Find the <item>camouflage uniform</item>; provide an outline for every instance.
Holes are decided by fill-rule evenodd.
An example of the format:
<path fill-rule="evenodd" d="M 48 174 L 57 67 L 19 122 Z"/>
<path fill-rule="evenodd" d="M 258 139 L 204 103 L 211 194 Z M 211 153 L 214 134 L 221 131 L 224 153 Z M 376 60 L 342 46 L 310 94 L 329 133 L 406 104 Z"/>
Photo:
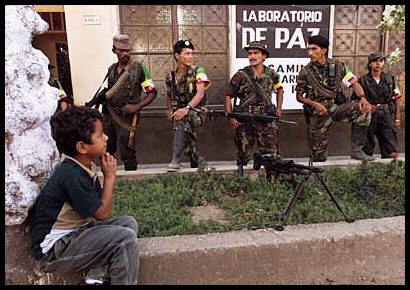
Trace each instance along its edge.
<path fill-rule="evenodd" d="M 178 121 L 173 120 L 174 138 L 181 139 L 174 142 L 178 148 L 173 148 L 177 151 L 182 151 L 177 153 L 179 157 L 182 153 L 189 157 L 191 163 L 191 167 L 196 167 L 198 162 L 197 139 L 196 129 L 203 124 L 204 110 L 199 103 L 197 107 L 189 110 L 188 114 Z M 196 66 L 192 65 L 182 76 L 175 72 L 175 79 L 176 91 L 179 101 L 175 109 L 177 109 L 186 107 L 189 102 L 196 94 L 196 87 L 197 83 L 204 82 L 206 83 L 206 88 L 211 84 L 206 75 L 204 68 L 200 66 Z M 167 94 L 172 95 L 172 77 L 170 71 L 166 76 L 166 86 Z"/>
<path fill-rule="evenodd" d="M 256 144 L 260 154 L 271 154 L 275 157 L 279 155 L 278 140 L 278 126 L 276 122 L 267 123 L 255 121 L 251 123 L 242 123 L 236 130 L 236 134 L 234 140 L 236 146 L 238 150 L 237 155 L 237 159 L 238 165 L 245 165 L 250 161 L 252 148 Z M 231 78 L 228 88 L 227 95 L 234 99 L 234 111 L 248 112 L 257 114 L 266 113 L 270 104 L 261 96 L 257 93 L 251 84 L 242 73 L 238 72 Z M 273 92 L 277 92 L 282 86 L 279 75 L 274 71 L 265 66 L 263 72 L 259 78 L 254 75 L 249 65 L 242 70 L 253 76 L 267 95 L 271 96 Z M 239 105 L 235 103 L 239 100 Z"/>
<path fill-rule="evenodd" d="M 335 104 L 334 99 L 324 97 L 308 82 L 308 70 L 313 74 L 320 84 L 327 89 L 334 92 L 340 92 L 340 84 L 342 83 L 348 87 L 358 80 L 356 78 L 343 63 L 327 58 L 326 64 L 320 67 L 311 62 L 302 68 L 298 76 L 296 90 L 307 98 L 314 101 L 319 102 L 327 108 L 328 114 L 320 116 L 315 109 L 312 114 L 308 119 L 308 145 L 312 152 L 314 161 L 325 161 L 327 158 L 327 151 L 329 140 L 329 129 L 333 121 L 337 121 L 345 123 L 351 122 L 355 123 L 359 126 L 368 126 L 370 122 L 371 113 L 361 114 L 358 100 L 346 102 L 340 105 Z M 343 73 L 335 75 L 341 79 L 332 80 L 329 76 L 329 64 L 334 63 L 338 71 Z"/>

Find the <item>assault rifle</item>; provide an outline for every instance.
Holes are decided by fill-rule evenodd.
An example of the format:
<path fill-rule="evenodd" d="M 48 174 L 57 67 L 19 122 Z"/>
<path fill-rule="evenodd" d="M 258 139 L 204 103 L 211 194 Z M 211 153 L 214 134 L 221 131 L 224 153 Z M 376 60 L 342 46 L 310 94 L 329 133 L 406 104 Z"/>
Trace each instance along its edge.
<path fill-rule="evenodd" d="M 228 116 L 237 119 L 239 122 L 244 123 L 250 123 L 256 121 L 264 122 L 269 123 L 276 121 L 275 122 L 290 124 L 294 125 L 298 125 L 298 123 L 293 121 L 291 121 L 283 120 L 276 116 L 273 116 L 265 114 L 258 114 L 243 112 L 238 112 L 226 113 L 225 111 L 209 110 L 208 111 L 208 116 L 211 121 L 213 121 L 216 117 L 223 116 Z"/>
<path fill-rule="evenodd" d="M 106 92 L 109 90 L 106 88 L 104 88 L 101 92 L 97 91 L 96 93 L 90 101 L 85 103 L 85 106 L 90 108 L 94 106 L 95 106 L 95 109 L 98 109 L 100 105 L 104 104 L 104 103 L 106 100 Z"/>
<path fill-rule="evenodd" d="M 292 210 L 294 205 L 304 192 L 305 185 L 312 173 L 314 173 L 325 189 L 331 199 L 335 205 L 342 214 L 348 223 L 352 223 L 354 220 L 347 217 L 328 187 L 324 180 L 322 174 L 324 171 L 322 168 L 313 166 L 312 158 L 310 158 L 308 166 L 295 163 L 293 160 L 284 160 L 280 158 L 277 158 L 269 154 L 262 155 L 255 152 L 254 157 L 254 163 L 253 168 L 258 171 L 263 166 L 264 166 L 266 173 L 267 180 L 270 181 L 273 174 L 277 178 L 279 174 L 294 174 L 303 176 L 297 183 L 293 178 L 294 184 L 293 183 L 294 194 L 283 213 L 283 220 L 282 224 L 275 227 L 276 230 L 282 231 Z"/>

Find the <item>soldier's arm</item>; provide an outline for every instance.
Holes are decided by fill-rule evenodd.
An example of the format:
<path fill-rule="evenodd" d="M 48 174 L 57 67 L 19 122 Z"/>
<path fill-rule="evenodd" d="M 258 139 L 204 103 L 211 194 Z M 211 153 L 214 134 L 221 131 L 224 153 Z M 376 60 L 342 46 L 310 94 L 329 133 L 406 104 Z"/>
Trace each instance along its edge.
<path fill-rule="evenodd" d="M 124 114 L 138 114 L 140 110 L 144 107 L 148 105 L 155 99 L 157 95 L 157 91 L 153 82 L 151 78 L 150 77 L 148 69 L 142 64 L 141 65 L 140 69 L 144 72 L 140 74 L 140 80 L 143 92 L 146 94 L 144 99 L 139 102 L 140 103 L 134 104 L 128 104 L 123 107 L 122 110 Z"/>
<path fill-rule="evenodd" d="M 277 108 L 276 113 L 277 117 L 281 117 L 282 116 L 282 112 L 283 96 L 283 89 L 281 89 L 277 91 L 276 100 Z"/>
<path fill-rule="evenodd" d="M 363 88 L 360 84 L 356 76 L 349 70 L 347 66 L 343 63 L 342 65 L 344 72 L 345 75 L 342 79 L 342 83 L 347 87 L 351 87 L 356 95 L 360 98 L 359 104 L 360 110 L 362 114 L 370 112 L 373 110 L 373 106 L 368 102 L 365 96 Z"/>
<path fill-rule="evenodd" d="M 196 88 L 197 88 L 197 92 L 190 102 L 187 104 L 189 105 L 193 108 L 197 106 L 201 101 L 205 94 L 205 83 L 203 82 L 201 83 L 197 83 Z"/>
<path fill-rule="evenodd" d="M 327 110 L 325 106 L 324 106 L 320 103 L 312 100 L 303 96 L 307 92 L 308 88 L 307 73 L 308 73 L 306 67 L 302 67 L 301 71 L 299 73 L 297 80 L 296 93 L 296 97 L 297 101 L 305 105 L 307 105 L 313 108 L 317 111 L 319 115 L 323 115 L 327 114 Z"/>
<path fill-rule="evenodd" d="M 148 105 L 155 99 L 157 95 L 157 91 L 155 86 L 151 78 L 148 70 L 144 64 L 142 64 L 141 67 L 143 74 L 140 74 L 144 77 L 143 78 L 141 85 L 144 92 L 146 94 L 144 99 L 137 104 L 141 107 L 138 109 L 140 109 Z"/>
<path fill-rule="evenodd" d="M 188 105 L 193 108 L 197 106 L 201 101 L 205 95 L 205 90 L 208 89 L 211 84 L 211 82 L 208 78 L 204 69 L 202 66 L 198 66 L 196 72 L 196 88 L 197 92 L 190 102 L 189 101 Z"/>
<path fill-rule="evenodd" d="M 327 110 L 325 106 L 324 106 L 320 103 L 309 99 L 304 97 L 302 93 L 299 91 L 296 92 L 296 97 L 297 101 L 303 104 L 310 106 L 315 109 L 318 113 L 319 115 L 323 115 L 327 114 Z"/>
<path fill-rule="evenodd" d="M 237 95 L 239 88 L 240 84 L 243 82 L 243 78 L 240 73 L 236 73 L 231 79 L 228 85 L 227 91 L 225 95 L 224 101 L 225 111 L 227 114 L 232 113 L 233 108 L 232 105 L 232 98 L 233 98 Z M 242 124 L 237 120 L 229 116 L 228 115 L 228 120 L 232 128 L 235 129 Z"/>
<path fill-rule="evenodd" d="M 364 91 L 362 87 L 357 80 L 352 86 L 352 88 L 356 95 L 360 97 L 359 106 L 362 114 L 370 112 L 373 110 L 373 106 L 369 103 L 365 97 Z"/>
<path fill-rule="evenodd" d="M 395 99 L 395 120 L 394 125 L 396 129 L 399 129 L 401 127 L 400 112 L 401 99 L 399 98 L 397 99 Z"/>
<path fill-rule="evenodd" d="M 395 83 L 393 78 L 393 87 L 396 89 L 394 89 L 392 98 L 394 99 L 395 105 L 395 118 L 394 125 L 396 129 L 399 129 L 401 126 L 400 114 L 401 98 L 401 94 L 399 89 L 397 85 Z"/>
<path fill-rule="evenodd" d="M 197 92 L 190 102 L 188 104 L 191 108 L 195 108 L 200 102 L 204 96 L 205 92 L 205 83 L 203 82 L 199 83 L 197 83 Z M 173 113 L 172 116 L 175 120 L 179 120 L 183 118 L 184 116 L 188 114 L 189 110 L 188 106 L 183 108 L 180 108 Z"/>
<path fill-rule="evenodd" d="M 274 75 L 274 81 L 275 83 L 274 90 L 276 93 L 276 107 L 277 105 L 276 111 L 276 115 L 277 117 L 281 117 L 282 115 L 283 95 L 283 86 L 281 82 L 280 83 L 280 78 L 279 74 L 275 72 Z"/>
<path fill-rule="evenodd" d="M 232 113 L 232 99 L 230 95 L 228 94 L 226 94 L 224 98 L 224 103 L 225 111 L 227 114 Z M 233 129 L 236 129 L 241 123 L 234 118 L 228 116 L 228 119 L 230 124 Z"/>
<path fill-rule="evenodd" d="M 232 113 L 232 105 L 231 96 L 227 94 L 226 94 L 224 98 L 224 102 L 225 112 L 228 113 Z"/>
<path fill-rule="evenodd" d="M 166 93 L 166 101 L 167 111 L 166 115 L 169 120 L 172 120 L 173 109 L 172 106 L 171 93 L 172 92 L 168 91 Z"/>
<path fill-rule="evenodd" d="M 148 105 L 156 98 L 157 94 L 157 90 L 155 88 L 154 90 L 148 93 L 143 100 L 138 103 L 137 105 L 139 105 L 139 109 L 140 109 Z"/>

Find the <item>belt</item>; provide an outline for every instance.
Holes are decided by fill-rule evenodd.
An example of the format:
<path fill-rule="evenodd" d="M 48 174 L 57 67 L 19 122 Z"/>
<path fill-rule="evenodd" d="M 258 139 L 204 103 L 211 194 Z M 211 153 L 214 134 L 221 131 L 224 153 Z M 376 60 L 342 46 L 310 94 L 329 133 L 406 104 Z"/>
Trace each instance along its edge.
<path fill-rule="evenodd" d="M 255 114 L 261 114 L 266 113 L 267 109 L 267 106 L 253 105 L 246 105 L 241 107 L 241 112 L 243 112 Z"/>
<path fill-rule="evenodd" d="M 319 102 L 323 105 L 328 105 L 332 106 L 334 103 L 334 99 L 328 98 L 323 98 L 325 99 L 314 100 Z"/>
<path fill-rule="evenodd" d="M 377 110 L 389 110 L 389 104 L 387 103 L 384 103 L 380 104 L 373 104 Z"/>

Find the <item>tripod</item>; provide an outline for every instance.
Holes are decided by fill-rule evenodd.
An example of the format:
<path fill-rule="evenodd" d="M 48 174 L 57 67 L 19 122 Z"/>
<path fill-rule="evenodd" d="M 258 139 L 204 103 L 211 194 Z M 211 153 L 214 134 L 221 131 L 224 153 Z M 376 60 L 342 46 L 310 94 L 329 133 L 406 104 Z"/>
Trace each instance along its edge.
<path fill-rule="evenodd" d="M 324 170 L 321 168 L 313 166 L 312 156 L 310 156 L 309 162 L 308 166 L 301 165 L 293 163 L 293 160 L 291 160 L 286 163 L 282 162 L 281 167 L 282 170 L 276 170 L 276 174 L 283 173 L 296 173 L 304 176 L 296 185 L 294 189 L 294 194 L 287 206 L 283 214 L 283 220 L 282 224 L 275 227 L 276 230 L 280 231 L 284 230 L 284 227 L 286 224 L 290 214 L 296 202 L 304 191 L 305 185 L 309 179 L 313 172 L 314 173 L 325 189 L 331 199 L 335 205 L 345 218 L 346 222 L 350 223 L 354 222 L 354 219 L 349 219 L 343 211 L 332 193 L 324 180 L 322 174 Z M 283 168 L 285 163 L 288 172 L 283 172 Z M 275 171 L 275 167 L 273 167 L 272 171 Z"/>

